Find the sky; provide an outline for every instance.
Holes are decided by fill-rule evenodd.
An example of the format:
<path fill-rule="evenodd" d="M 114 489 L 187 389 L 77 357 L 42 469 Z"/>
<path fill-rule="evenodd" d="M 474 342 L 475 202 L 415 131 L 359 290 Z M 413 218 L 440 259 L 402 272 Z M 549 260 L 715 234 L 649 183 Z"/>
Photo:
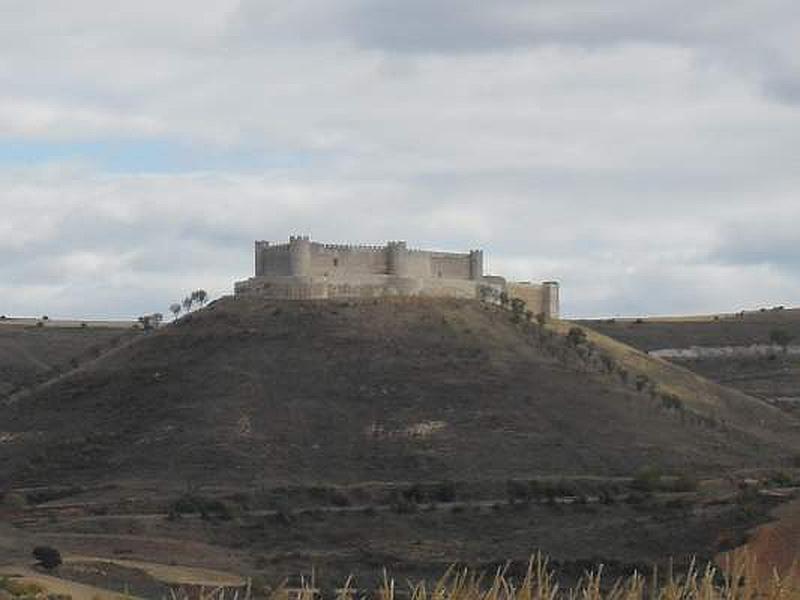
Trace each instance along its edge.
<path fill-rule="evenodd" d="M 252 274 L 252 242 L 305 234 L 324 242 L 380 243 L 401 238 L 415 247 L 457 251 L 483 247 L 488 271 L 519 280 L 560 280 L 563 313 L 569 316 L 690 314 L 800 303 L 800 6 L 788 0 L 536 0 L 142 0 L 110 3 L 105 0 L 0 0 L 0 314 L 120 318 L 166 309 L 193 289 L 206 288 L 212 298 L 231 292 L 233 282 Z"/>

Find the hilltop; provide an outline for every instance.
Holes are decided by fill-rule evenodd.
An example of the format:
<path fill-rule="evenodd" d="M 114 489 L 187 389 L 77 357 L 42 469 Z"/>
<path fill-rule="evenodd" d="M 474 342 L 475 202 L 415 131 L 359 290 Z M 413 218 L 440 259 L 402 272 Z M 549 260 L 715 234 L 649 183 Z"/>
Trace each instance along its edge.
<path fill-rule="evenodd" d="M 649 396 L 614 377 L 600 375 L 574 359 L 559 334 L 542 335 L 534 324 L 512 324 L 508 312 L 472 301 L 410 299 L 337 302 L 289 302 L 226 298 L 82 366 L 0 409 L 5 444 L 0 445 L 0 478 L 8 481 L 61 483 L 124 480 L 223 483 L 228 484 L 500 479 L 546 475 L 628 475 L 653 464 L 668 470 L 707 473 L 725 468 L 770 466 L 796 452 L 796 429 L 766 403 L 708 384 L 679 411 L 671 410 L 653 392 Z M 660 363 L 653 377 L 676 377 Z M 695 388 L 698 377 L 677 388 Z M 630 349 L 639 361 L 655 361 Z"/>

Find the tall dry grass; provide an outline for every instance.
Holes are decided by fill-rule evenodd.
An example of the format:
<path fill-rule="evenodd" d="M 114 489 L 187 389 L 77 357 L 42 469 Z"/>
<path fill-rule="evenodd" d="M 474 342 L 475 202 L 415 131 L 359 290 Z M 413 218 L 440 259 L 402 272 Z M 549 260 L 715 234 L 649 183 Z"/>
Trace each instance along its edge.
<path fill-rule="evenodd" d="M 757 559 L 745 549 L 727 555 L 721 569 L 710 565 L 700 570 L 693 564 L 686 573 L 679 575 L 668 573 L 634 574 L 627 578 L 612 581 L 604 578 L 602 565 L 585 575 L 574 588 L 561 588 L 557 581 L 557 575 L 550 567 L 546 558 L 539 553 L 530 560 L 525 576 L 521 580 L 509 577 L 505 568 L 488 577 L 467 569 L 451 568 L 434 584 L 423 582 L 399 584 L 384 571 L 383 582 L 376 591 L 357 590 L 352 585 L 352 577 L 342 587 L 329 595 L 334 600 L 446 600 L 800 600 L 800 569 L 794 568 L 790 574 L 781 575 L 776 572 L 769 579 L 757 578 Z M 301 581 L 300 587 L 290 588 L 283 584 L 272 590 L 260 590 L 250 585 L 240 590 L 221 589 L 202 591 L 198 594 L 174 593 L 171 600 L 184 600 L 190 597 L 202 600 L 254 600 L 259 597 L 274 600 L 320 600 L 322 596 L 312 580 Z"/>

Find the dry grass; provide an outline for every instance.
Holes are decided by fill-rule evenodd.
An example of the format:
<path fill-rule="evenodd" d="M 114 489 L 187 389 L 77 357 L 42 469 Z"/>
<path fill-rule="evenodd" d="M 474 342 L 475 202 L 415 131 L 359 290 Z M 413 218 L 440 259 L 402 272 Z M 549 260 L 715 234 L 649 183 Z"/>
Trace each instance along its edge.
<path fill-rule="evenodd" d="M 451 568 L 431 586 L 424 582 L 399 584 L 384 571 L 382 586 L 372 592 L 354 589 L 350 578 L 330 596 L 335 600 L 358 600 L 365 598 L 377 600 L 506 600 L 800 600 L 800 579 L 795 568 L 789 576 L 774 572 L 771 577 L 759 579 L 757 575 L 757 560 L 746 549 L 730 554 L 721 570 L 711 566 L 700 569 L 693 565 L 684 575 L 652 573 L 648 576 L 636 573 L 625 579 L 611 581 L 604 579 L 602 565 L 584 576 L 574 588 L 564 589 L 558 585 L 556 574 L 550 569 L 547 559 L 540 554 L 530 560 L 525 576 L 521 580 L 509 577 L 506 569 L 500 569 L 490 578 L 467 569 Z M 189 592 L 184 590 L 174 591 L 170 600 L 187 600 L 191 597 L 201 600 L 247 600 L 258 598 L 273 600 L 320 600 L 322 596 L 312 580 L 302 580 L 301 587 L 293 588 L 282 585 L 273 590 L 263 589 L 251 585 L 237 590 L 221 588 Z"/>
<path fill-rule="evenodd" d="M 628 371 L 631 378 L 643 377 L 658 395 L 666 394 L 680 399 L 685 408 L 714 422 L 729 422 L 747 430 L 754 424 L 765 425 L 775 432 L 779 432 L 786 419 L 779 410 L 733 389 L 724 387 L 704 378 L 681 366 L 650 355 L 584 326 L 581 326 L 589 343 L 608 356 L 620 367 Z M 575 324 L 568 321 L 553 321 L 546 326 L 560 335 L 565 336 Z"/>

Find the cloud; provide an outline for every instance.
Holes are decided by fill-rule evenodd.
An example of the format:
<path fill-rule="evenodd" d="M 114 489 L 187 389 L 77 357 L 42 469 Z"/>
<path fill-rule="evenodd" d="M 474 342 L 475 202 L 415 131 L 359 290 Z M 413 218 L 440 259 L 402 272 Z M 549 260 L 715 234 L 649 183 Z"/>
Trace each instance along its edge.
<path fill-rule="evenodd" d="M 9 3 L 0 30 L 0 263 L 6 312 L 130 315 L 162 308 L 194 286 L 222 294 L 251 270 L 251 240 L 306 232 L 322 240 L 375 242 L 404 238 L 414 245 L 459 250 L 483 245 L 490 269 L 521 279 L 562 279 L 566 313 L 584 315 L 737 309 L 750 303 L 792 304 L 800 278 L 792 250 L 797 237 L 787 224 L 798 220 L 796 150 L 800 142 L 800 109 L 797 105 L 798 10 L 788 2 L 619 2 L 423 1 L 393 2 L 378 0 L 170 3 L 147 0 L 111 12 L 97 0 L 82 0 L 69 7 L 42 0 Z"/>

